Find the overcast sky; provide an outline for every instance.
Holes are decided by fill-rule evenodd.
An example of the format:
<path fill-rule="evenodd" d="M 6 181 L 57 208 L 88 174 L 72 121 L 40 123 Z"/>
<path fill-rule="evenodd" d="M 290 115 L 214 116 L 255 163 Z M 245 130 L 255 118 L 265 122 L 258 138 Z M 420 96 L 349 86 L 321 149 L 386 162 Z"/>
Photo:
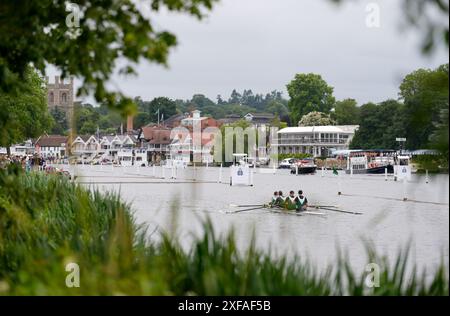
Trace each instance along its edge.
<path fill-rule="evenodd" d="M 202 93 L 215 101 L 218 94 L 227 99 L 233 89 L 251 89 L 255 93 L 266 93 L 275 89 L 285 91 L 286 84 L 298 73 L 318 73 L 333 87 L 336 99 L 355 98 L 361 104 L 369 101 L 378 102 L 397 97 L 398 87 L 404 75 L 420 67 L 433 68 L 448 61 L 448 52 L 443 48 L 430 57 L 421 55 L 419 47 L 419 36 L 412 31 L 402 31 L 402 12 L 398 0 L 353 1 L 337 6 L 326 0 L 222 0 L 203 21 L 177 14 L 159 14 L 156 19 L 156 26 L 170 30 L 178 36 L 179 45 L 171 52 L 168 69 L 143 62 L 138 65 L 138 76 L 126 78 L 115 76 L 112 85 L 131 97 L 141 96 L 145 101 L 161 95 L 172 98 L 189 99 L 193 94 Z M 368 3 L 379 3 L 381 28 L 367 28 L 366 23 Z"/>

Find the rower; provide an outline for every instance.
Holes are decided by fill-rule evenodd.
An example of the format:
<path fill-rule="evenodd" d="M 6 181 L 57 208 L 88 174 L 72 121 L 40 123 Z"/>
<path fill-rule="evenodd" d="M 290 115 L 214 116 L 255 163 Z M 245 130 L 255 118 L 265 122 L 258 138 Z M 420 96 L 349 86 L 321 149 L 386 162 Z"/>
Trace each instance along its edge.
<path fill-rule="evenodd" d="M 277 201 L 275 205 L 278 206 L 283 206 L 284 208 L 285 203 L 285 199 L 283 195 L 283 192 L 281 191 L 278 192 L 278 197 Z"/>
<path fill-rule="evenodd" d="M 285 208 L 288 210 L 296 210 L 297 207 L 295 193 L 294 191 L 290 191 L 290 193 L 288 197 L 286 199 L 285 204 Z"/>
<path fill-rule="evenodd" d="M 307 198 L 303 195 L 303 191 L 301 190 L 298 191 L 298 195 L 296 198 L 296 206 L 297 212 L 306 211 L 308 206 L 308 202 Z"/>
<path fill-rule="evenodd" d="M 272 198 L 270 203 L 269 204 L 270 207 L 273 207 L 277 205 L 278 199 L 279 198 L 278 191 L 275 191 Z"/>

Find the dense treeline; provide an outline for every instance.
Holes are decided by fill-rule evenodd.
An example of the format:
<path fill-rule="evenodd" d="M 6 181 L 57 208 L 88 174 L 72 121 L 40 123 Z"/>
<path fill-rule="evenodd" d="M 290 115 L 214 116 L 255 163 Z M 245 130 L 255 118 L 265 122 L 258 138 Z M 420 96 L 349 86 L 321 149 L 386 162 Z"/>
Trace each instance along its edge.
<path fill-rule="evenodd" d="M 242 94 L 234 90 L 226 101 L 218 94 L 216 102 L 201 94 L 195 94 L 190 100 L 173 100 L 166 97 L 157 97 L 150 101 L 143 100 L 138 96 L 134 100 L 137 106 L 137 113 L 134 117 L 134 127 L 139 128 L 150 123 L 157 123 L 159 118 L 160 121 L 166 119 L 175 114 L 189 112 L 196 109 L 202 111 L 202 115 L 208 116 L 218 119 L 224 118 L 229 115 L 233 114 L 242 116 L 250 112 L 258 112 L 271 113 L 277 115 L 281 121 L 289 122 L 289 116 L 288 101 L 283 97 L 282 92 L 275 90 L 265 95 L 261 94 L 255 94 L 250 90 L 244 90 Z M 74 127 L 77 132 L 81 134 L 92 134 L 97 132 L 106 133 L 111 133 L 120 132 L 121 126 L 125 126 L 126 120 L 117 113 L 109 110 L 107 104 L 102 104 L 98 107 L 88 104 L 75 104 L 75 114 Z M 69 125 L 65 116 L 61 110 L 55 109 L 50 112 L 55 120 L 51 133 L 56 134 L 62 134 L 67 133 Z"/>
<path fill-rule="evenodd" d="M 356 100 L 349 98 L 337 101 L 333 95 L 334 89 L 318 74 L 298 74 L 287 86 L 289 100 L 283 97 L 283 92 L 275 90 L 264 95 L 245 90 L 241 93 L 234 89 L 228 98 L 224 98 L 219 94 L 215 102 L 202 94 L 196 94 L 189 100 L 172 100 L 166 97 L 158 97 L 148 102 L 138 97 L 134 99 L 138 109 L 134 119 L 134 127 L 137 128 L 166 119 L 174 114 L 190 112 L 195 109 L 201 110 L 203 115 L 220 119 L 232 114 L 242 116 L 250 112 L 263 112 L 275 114 L 279 117 L 280 121 L 292 126 L 343 125 L 361 125 L 351 144 L 351 148 L 376 149 L 374 148 L 397 149 L 396 137 L 407 137 L 406 149 L 435 148 L 448 153 L 448 63 L 433 70 L 427 69 L 419 69 L 407 75 L 399 87 L 399 96 L 397 100 L 393 99 L 384 101 L 377 104 L 370 102 L 359 106 Z M 79 105 L 75 105 L 75 128 L 78 133 L 83 134 L 120 132 L 126 121 L 118 113 L 110 111 L 105 103 L 97 107 L 87 104 Z M 55 122 L 52 132 L 60 135 L 70 127 L 63 114 L 54 109 L 52 113 Z"/>
<path fill-rule="evenodd" d="M 360 106 L 360 128 L 351 144 L 352 148 L 397 148 L 395 137 L 407 137 L 406 148 L 410 149 L 429 148 L 436 148 L 448 153 L 448 132 L 449 82 L 448 63 L 433 70 L 425 69 L 420 69 L 406 76 L 400 86 L 399 100 L 389 100 L 376 104 L 370 103 Z"/>

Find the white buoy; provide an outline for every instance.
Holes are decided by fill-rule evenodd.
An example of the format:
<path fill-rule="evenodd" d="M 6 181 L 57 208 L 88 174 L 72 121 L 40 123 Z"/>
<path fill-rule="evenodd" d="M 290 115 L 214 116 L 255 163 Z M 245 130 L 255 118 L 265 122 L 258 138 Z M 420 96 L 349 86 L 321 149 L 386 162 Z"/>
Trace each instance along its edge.
<path fill-rule="evenodd" d="M 389 169 L 385 168 L 385 181 L 388 181 L 388 170 Z"/>
<path fill-rule="evenodd" d="M 322 166 L 321 175 L 321 177 L 324 177 L 324 172 L 325 168 L 326 167 Z"/>
<path fill-rule="evenodd" d="M 219 172 L 219 176 L 218 183 L 222 183 L 222 178 L 223 164 L 221 164 L 220 167 Z"/>
<path fill-rule="evenodd" d="M 162 167 L 162 178 L 165 179 L 165 170 L 164 166 L 160 166 Z"/>
<path fill-rule="evenodd" d="M 299 167 L 300 166 L 296 165 L 296 175 L 300 174 L 299 173 Z"/>
<path fill-rule="evenodd" d="M 341 195 L 342 194 L 341 183 L 341 176 L 339 172 L 338 174 L 337 178 L 338 176 L 337 182 L 338 180 L 338 195 Z"/>
<path fill-rule="evenodd" d="M 350 177 L 353 177 L 354 169 L 353 170 L 353 166 L 351 163 L 350 170 Z"/>
<path fill-rule="evenodd" d="M 425 178 L 427 185 L 429 182 L 429 177 L 428 170 L 426 170 L 426 178 Z"/>
<path fill-rule="evenodd" d="M 274 162 L 273 165 L 273 174 L 276 174 L 276 166 Z"/>
<path fill-rule="evenodd" d="M 405 176 L 403 179 L 403 201 L 407 201 L 408 200 L 407 195 L 407 180 Z"/>

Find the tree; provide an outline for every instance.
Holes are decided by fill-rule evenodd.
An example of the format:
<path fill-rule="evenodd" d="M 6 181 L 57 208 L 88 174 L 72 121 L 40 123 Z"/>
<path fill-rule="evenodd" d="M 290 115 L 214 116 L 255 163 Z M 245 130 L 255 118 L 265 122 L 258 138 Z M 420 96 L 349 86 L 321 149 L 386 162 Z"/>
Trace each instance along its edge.
<path fill-rule="evenodd" d="M 216 106 L 216 104 L 211 100 L 204 95 L 202 94 L 195 94 L 190 101 L 196 108 L 196 109 L 201 110 L 206 107 Z"/>
<path fill-rule="evenodd" d="M 114 111 L 106 111 L 106 113 L 103 112 L 105 108 L 105 107 L 100 106 L 102 107 L 97 107 L 93 108 L 100 116 L 100 117 L 97 124 L 98 124 L 99 128 L 102 133 L 111 134 L 111 131 L 116 132 L 116 131 L 120 131 L 120 127 L 122 124 L 126 124 L 126 121 L 118 112 Z"/>
<path fill-rule="evenodd" d="M 337 101 L 334 107 L 334 111 L 331 114 L 332 119 L 336 121 L 336 124 L 341 125 L 356 125 L 359 123 L 360 115 L 360 109 L 358 108 L 356 100 L 352 99 L 345 99 L 341 101 Z"/>
<path fill-rule="evenodd" d="M 204 9 L 210 10 L 217 0 L 152 0 L 146 10 L 139 9 L 134 1 L 126 0 L 97 0 L 73 1 L 77 5 L 70 4 L 71 12 L 66 11 L 67 2 L 48 0 L 22 2 L 13 0 L 2 0 L 1 5 L 0 33 L 2 37 L 0 44 L 0 90 L 9 91 L 19 85 L 26 73 L 27 65 L 32 64 L 43 74 L 48 64 L 53 65 L 62 72 L 62 77 L 75 76 L 81 79 L 81 86 L 78 92 L 86 95 L 91 91 L 98 102 L 106 101 L 110 107 L 119 109 L 124 115 L 136 111 L 130 98 L 120 98 L 122 102 L 116 102 L 121 93 L 109 91 L 105 86 L 116 66 L 119 58 L 125 62 L 119 69 L 120 74 L 134 74 L 137 62 L 142 59 L 166 66 L 169 50 L 177 44 L 175 35 L 151 24 L 149 11 L 157 12 L 164 9 L 188 14 L 201 19 L 204 15 Z"/>
<path fill-rule="evenodd" d="M 335 121 L 331 120 L 330 115 L 320 112 L 314 111 L 307 114 L 302 117 L 298 124 L 300 126 L 318 126 L 335 125 Z"/>
<path fill-rule="evenodd" d="M 169 118 L 177 113 L 176 107 L 176 103 L 172 100 L 166 97 L 158 97 L 149 102 L 147 108 L 148 117 L 150 121 L 155 123 L 158 122 L 158 109 L 159 111 L 159 120 Z"/>
<path fill-rule="evenodd" d="M 223 100 L 221 95 L 219 94 L 216 99 L 217 99 L 217 104 L 220 105 L 226 104 L 227 103 Z"/>
<path fill-rule="evenodd" d="M 67 131 L 69 127 L 69 126 L 66 113 L 58 107 L 55 107 L 49 111 L 53 119 L 53 125 L 51 131 L 52 134 L 60 135 L 64 135 Z"/>
<path fill-rule="evenodd" d="M 276 115 L 283 121 L 289 121 L 289 109 L 282 103 L 280 101 L 272 100 L 267 106 L 265 110 L 265 111 Z"/>
<path fill-rule="evenodd" d="M 440 123 L 442 110 L 449 108 L 449 69 L 447 63 L 434 70 L 424 69 L 417 70 L 406 76 L 401 84 L 399 94 L 406 106 L 405 116 L 407 117 L 406 125 L 408 138 L 407 143 L 408 148 L 414 149 L 419 148 L 424 148 L 429 146 L 430 137 L 436 129 L 436 126 Z"/>
<path fill-rule="evenodd" d="M 255 97 L 251 89 L 247 90 L 244 89 L 242 96 L 241 103 L 250 106 L 254 106 L 255 101 Z"/>
<path fill-rule="evenodd" d="M 228 101 L 229 104 L 241 104 L 242 96 L 241 94 L 240 94 L 234 89 L 232 92 L 230 97 Z"/>
<path fill-rule="evenodd" d="M 220 119 L 225 117 L 225 110 L 223 107 L 215 105 L 211 105 L 203 108 L 202 109 L 202 116 L 207 116 L 212 117 L 216 119 Z"/>
<path fill-rule="evenodd" d="M 48 131 L 52 124 L 52 119 L 48 112 L 46 91 L 44 83 L 35 70 L 31 67 L 27 67 L 24 74 L 24 84 L 8 93 L 0 91 L 0 145 L 7 148 L 9 154 L 9 148 L 12 144 L 24 141 L 26 139 L 40 136 L 43 132 Z"/>
<path fill-rule="evenodd" d="M 245 105 L 234 104 L 230 104 L 225 106 L 224 107 L 225 112 L 227 115 L 234 114 L 241 116 L 241 117 L 251 112 L 256 112 L 256 109 Z"/>
<path fill-rule="evenodd" d="M 388 100 L 379 104 L 369 103 L 360 107 L 361 113 L 360 127 L 356 132 L 350 146 L 353 149 L 396 149 L 398 145 L 396 142 L 396 137 L 406 137 L 404 109 L 404 105 L 395 100 Z"/>
<path fill-rule="evenodd" d="M 436 124 L 434 132 L 430 135 L 430 143 L 433 148 L 439 150 L 448 161 L 449 151 L 449 109 L 448 108 L 441 110 L 440 120 Z"/>
<path fill-rule="evenodd" d="M 328 114 L 335 103 L 335 99 L 333 96 L 333 88 L 324 81 L 320 75 L 309 73 L 311 74 L 297 74 L 294 79 L 286 86 L 290 97 L 289 106 L 291 113 L 292 122 L 297 122 L 302 116 L 314 111 L 320 112 Z"/>
<path fill-rule="evenodd" d="M 133 120 L 133 124 L 134 128 L 140 128 L 146 125 L 150 122 L 149 115 L 147 112 L 138 112 L 138 114 L 134 116 Z"/>
<path fill-rule="evenodd" d="M 93 121 L 85 121 L 79 131 L 80 134 L 85 135 L 91 135 L 96 133 L 97 131 L 98 125 Z"/>
<path fill-rule="evenodd" d="M 100 115 L 91 104 L 76 104 L 74 107 L 74 111 L 75 129 L 81 133 L 81 131 L 86 122 L 98 122 L 100 119 Z M 88 128 L 83 129 L 86 131 L 87 129 Z M 86 126 L 90 126 L 89 124 Z"/>

